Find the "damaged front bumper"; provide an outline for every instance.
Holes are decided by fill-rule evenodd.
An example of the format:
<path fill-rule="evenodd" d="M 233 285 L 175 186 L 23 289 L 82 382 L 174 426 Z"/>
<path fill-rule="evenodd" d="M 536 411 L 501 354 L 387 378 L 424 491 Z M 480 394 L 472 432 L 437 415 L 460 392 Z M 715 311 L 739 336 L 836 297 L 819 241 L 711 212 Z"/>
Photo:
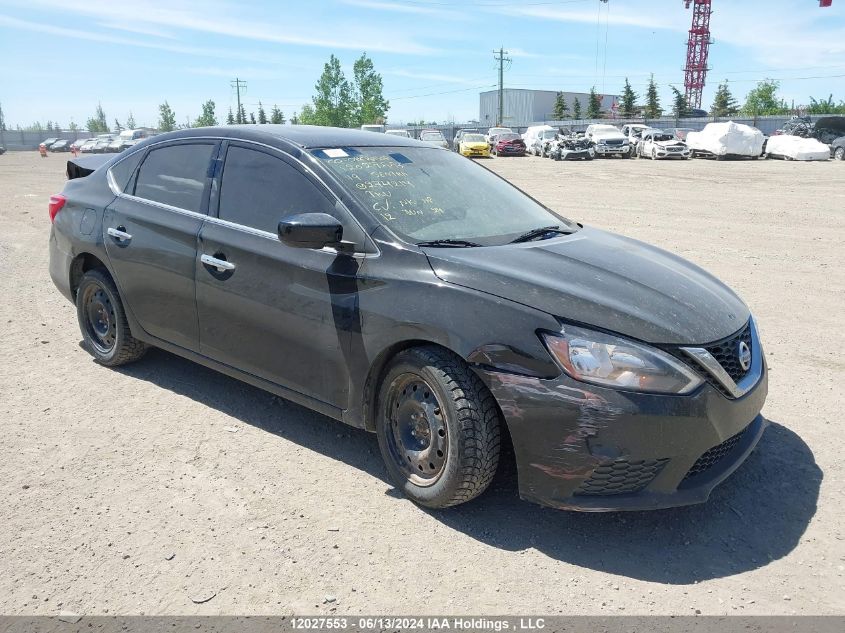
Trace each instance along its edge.
<path fill-rule="evenodd" d="M 520 495 L 523 499 L 556 508 L 585 511 L 647 510 L 706 502 L 713 488 L 730 475 L 746 459 L 761 438 L 767 423 L 760 413 L 767 394 L 767 374 L 764 366 L 757 384 L 740 398 L 732 400 L 707 383 L 691 395 L 671 396 L 618 391 L 580 383 L 564 375 L 550 380 L 483 369 L 476 369 L 497 400 L 509 427 L 517 463 Z"/>

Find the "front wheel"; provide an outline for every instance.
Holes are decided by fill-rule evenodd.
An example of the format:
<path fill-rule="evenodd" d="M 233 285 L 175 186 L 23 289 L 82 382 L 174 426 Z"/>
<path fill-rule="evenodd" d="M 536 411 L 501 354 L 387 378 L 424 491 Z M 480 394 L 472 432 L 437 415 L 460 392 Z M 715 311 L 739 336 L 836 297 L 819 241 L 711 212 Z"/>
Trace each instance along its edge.
<path fill-rule="evenodd" d="M 85 273 L 80 282 L 76 296 L 77 315 L 82 335 L 86 346 L 98 363 L 107 366 L 118 366 L 138 360 L 144 355 L 147 349 L 146 344 L 134 338 L 131 333 L 126 316 L 116 285 L 105 269 L 93 269 Z"/>
<path fill-rule="evenodd" d="M 498 465 L 500 442 L 499 414 L 494 398 L 481 381 L 460 358 L 442 348 L 428 346 L 405 350 L 391 362 L 381 383 L 378 401 L 376 427 L 380 449 L 392 481 L 412 501 L 431 508 L 444 508 L 469 501 L 479 495 L 489 486 Z"/>
<path fill-rule="evenodd" d="M 845 160 L 845 147 L 839 147 L 835 150 L 834 154 L 834 158 L 837 160 L 841 160 L 839 161 Z"/>

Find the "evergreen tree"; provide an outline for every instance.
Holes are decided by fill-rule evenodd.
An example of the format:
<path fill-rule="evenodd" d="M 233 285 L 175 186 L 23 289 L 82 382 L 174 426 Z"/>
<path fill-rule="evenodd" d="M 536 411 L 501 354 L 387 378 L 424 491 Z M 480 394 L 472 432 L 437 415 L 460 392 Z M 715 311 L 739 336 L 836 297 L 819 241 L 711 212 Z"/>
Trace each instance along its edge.
<path fill-rule="evenodd" d="M 119 122 L 117 118 L 115 118 L 115 123 L 114 132 L 115 134 L 119 134 L 122 129 L 123 129 Z"/>
<path fill-rule="evenodd" d="M 88 119 L 86 126 L 89 131 L 95 134 L 100 133 L 109 133 L 109 128 L 107 122 L 106 116 L 101 105 L 98 102 L 94 117 Z"/>
<path fill-rule="evenodd" d="M 239 107 L 238 111 L 236 115 L 236 123 L 243 124 L 247 123 L 247 116 L 242 102 Z"/>
<path fill-rule="evenodd" d="M 2 109 L 2 105 L 0 103 L 0 131 L 6 131 L 6 126 L 4 114 Z"/>
<path fill-rule="evenodd" d="M 656 82 L 655 84 L 653 73 L 650 78 L 646 96 L 646 103 L 644 113 L 646 118 L 652 119 L 659 118 L 662 114 L 663 111 L 661 107 Z"/>
<path fill-rule="evenodd" d="M 563 92 L 558 91 L 556 95 L 554 107 L 554 115 L 555 120 L 561 120 L 568 117 L 569 108 Z"/>
<path fill-rule="evenodd" d="M 739 110 L 737 102 L 728 88 L 728 82 L 726 79 L 724 83 L 719 84 L 711 107 L 710 114 L 715 117 L 728 117 L 736 115 Z"/>
<path fill-rule="evenodd" d="M 216 105 L 213 100 L 208 100 L 201 105 L 201 114 L 194 122 L 193 127 L 206 127 L 219 125 L 215 114 Z"/>
<path fill-rule="evenodd" d="M 339 60 L 332 54 L 329 61 L 324 65 L 324 70 L 315 86 L 316 94 L 312 97 L 313 105 L 313 119 L 307 122 L 319 125 L 342 127 L 348 127 L 356 121 L 356 107 L 351 88 L 342 71 Z M 306 124 L 306 119 L 312 119 L 312 114 L 303 107 L 301 118 L 302 122 Z"/>
<path fill-rule="evenodd" d="M 582 108 L 580 100 L 576 97 L 573 104 L 573 116 L 575 120 L 580 120 L 582 117 Z"/>
<path fill-rule="evenodd" d="M 45 131 L 49 133 L 52 133 L 53 129 L 53 125 L 51 120 L 48 120 L 45 127 Z"/>
<path fill-rule="evenodd" d="M 351 122 L 357 125 L 385 123 L 387 112 L 389 108 L 389 102 L 383 97 L 383 83 L 381 75 L 375 72 L 373 62 L 364 52 L 355 62 L 353 68 L 353 79 L 354 83 L 353 90 L 355 104 L 355 110 Z"/>
<path fill-rule="evenodd" d="M 255 124 L 257 123 L 256 119 L 255 114 L 251 112 L 249 116 L 249 121 L 251 124 Z"/>
<path fill-rule="evenodd" d="M 294 111 L 291 117 L 291 123 L 292 125 L 296 125 L 300 123 L 300 118 L 296 111 Z"/>
<path fill-rule="evenodd" d="M 588 119 L 598 119 L 601 115 L 601 98 L 597 93 L 594 86 L 590 90 L 588 101 L 587 116 Z"/>
<path fill-rule="evenodd" d="M 232 110 L 231 106 L 228 111 L 227 119 L 226 121 L 227 125 L 234 125 L 235 123 L 235 119 Z"/>
<path fill-rule="evenodd" d="M 270 122 L 274 124 L 285 124 L 285 118 L 283 112 L 279 109 L 277 105 L 274 105 L 271 111 Z"/>
<path fill-rule="evenodd" d="M 268 119 L 266 113 L 264 109 L 261 101 L 259 101 L 258 113 L 257 120 L 259 124 L 268 124 Z"/>
<path fill-rule="evenodd" d="M 126 125 L 127 129 L 135 129 L 136 127 L 136 123 L 133 115 L 131 111 L 130 111 L 126 121 Z"/>
<path fill-rule="evenodd" d="M 79 126 L 73 121 L 71 121 L 69 125 L 69 131 L 76 133 L 79 129 Z"/>
<path fill-rule="evenodd" d="M 676 119 L 683 118 L 689 115 L 690 111 L 685 93 L 683 93 L 677 88 L 675 86 L 671 86 L 673 93 L 673 114 Z"/>
<path fill-rule="evenodd" d="M 166 100 L 164 103 L 160 104 L 159 109 L 160 113 L 158 125 L 159 131 L 164 132 L 172 131 L 176 129 L 176 117 L 175 113 Z"/>
<path fill-rule="evenodd" d="M 626 77 L 621 99 L 621 115 L 624 117 L 630 117 L 634 115 L 636 108 L 636 103 L 638 95 L 634 92 L 629 82 L 627 77 Z"/>

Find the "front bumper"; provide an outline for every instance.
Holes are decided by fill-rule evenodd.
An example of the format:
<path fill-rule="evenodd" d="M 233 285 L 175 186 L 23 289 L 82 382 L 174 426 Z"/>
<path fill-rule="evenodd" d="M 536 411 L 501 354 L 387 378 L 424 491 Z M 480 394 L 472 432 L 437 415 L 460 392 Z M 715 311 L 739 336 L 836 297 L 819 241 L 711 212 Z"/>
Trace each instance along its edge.
<path fill-rule="evenodd" d="M 460 155 L 467 157 L 489 157 L 489 148 L 465 148 L 460 150 Z"/>
<path fill-rule="evenodd" d="M 684 159 L 689 158 L 691 154 L 689 150 L 678 151 L 656 150 L 656 158 L 680 158 Z"/>
<path fill-rule="evenodd" d="M 708 383 L 689 396 L 670 396 L 618 391 L 578 382 L 563 374 L 550 380 L 483 369 L 476 370 L 495 396 L 505 417 L 513 443 L 518 472 L 520 497 L 527 500 L 561 509 L 588 511 L 647 510 L 706 502 L 712 489 L 738 468 L 758 442 L 768 424 L 760 413 L 767 394 L 767 373 L 764 365 L 758 383 L 741 398 L 729 399 Z"/>
<path fill-rule="evenodd" d="M 630 146 L 628 145 L 606 145 L 596 144 L 594 147 L 596 154 L 601 155 L 619 155 L 623 156 L 631 153 Z"/>

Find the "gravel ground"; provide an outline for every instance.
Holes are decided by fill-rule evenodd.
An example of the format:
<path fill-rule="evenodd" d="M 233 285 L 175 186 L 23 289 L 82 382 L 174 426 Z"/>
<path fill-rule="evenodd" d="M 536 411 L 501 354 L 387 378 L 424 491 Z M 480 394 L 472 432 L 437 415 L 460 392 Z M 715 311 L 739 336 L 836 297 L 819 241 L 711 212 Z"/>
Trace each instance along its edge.
<path fill-rule="evenodd" d="M 580 514 L 543 509 L 518 500 L 512 477 L 499 477 L 491 490 L 473 503 L 444 512 L 423 511 L 398 495 L 387 481 L 374 437 L 166 353 L 155 350 L 138 363 L 115 371 L 99 367 L 81 347 L 74 308 L 55 291 L 47 271 L 47 197 L 62 188 L 64 159 L 30 152 L 0 156 L 0 262 L 3 266 L 0 353 L 0 416 L 3 421 L 0 469 L 0 614 L 57 614 L 61 609 L 88 614 L 414 614 L 447 613 L 464 614 L 845 614 L 842 433 L 838 407 L 842 406 L 845 210 L 845 165 L 765 161 L 657 163 L 641 160 L 558 163 L 533 157 L 489 160 L 489 166 L 566 216 L 660 245 L 704 266 L 735 288 L 757 316 L 771 370 L 766 416 L 773 422 L 755 453 L 703 506 L 646 513 Z"/>

